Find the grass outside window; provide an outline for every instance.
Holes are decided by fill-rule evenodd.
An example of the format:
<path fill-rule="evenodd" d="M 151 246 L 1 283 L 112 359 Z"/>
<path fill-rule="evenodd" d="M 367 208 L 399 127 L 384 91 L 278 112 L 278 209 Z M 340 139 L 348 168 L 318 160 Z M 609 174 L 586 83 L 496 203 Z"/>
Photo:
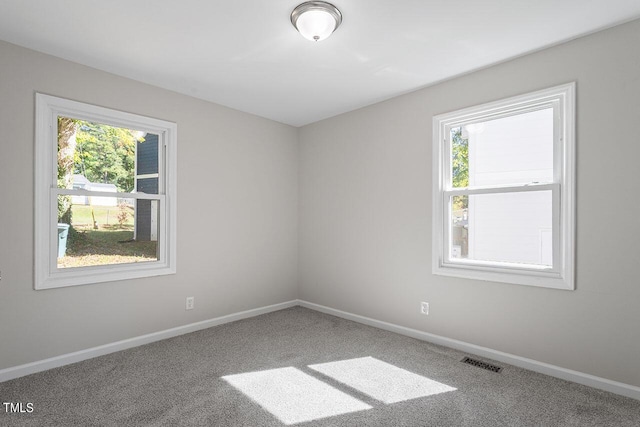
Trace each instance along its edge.
<path fill-rule="evenodd" d="M 100 206 L 72 205 L 72 229 L 68 239 L 66 255 L 58 260 L 58 266 L 62 268 L 143 262 L 157 260 L 157 241 L 134 241 L 134 209 L 132 205 L 124 204 L 119 206 Z"/>

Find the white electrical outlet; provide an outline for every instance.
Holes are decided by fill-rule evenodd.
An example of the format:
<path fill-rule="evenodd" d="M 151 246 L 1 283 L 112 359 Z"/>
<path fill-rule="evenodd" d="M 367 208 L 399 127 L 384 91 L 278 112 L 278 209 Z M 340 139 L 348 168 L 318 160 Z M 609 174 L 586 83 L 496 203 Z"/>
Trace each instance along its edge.
<path fill-rule="evenodd" d="M 429 303 L 427 302 L 421 302 L 420 309 L 421 314 L 426 315 L 430 314 L 429 313 Z"/>
<path fill-rule="evenodd" d="M 194 309 L 194 297 L 187 297 L 186 300 L 186 310 L 190 310 Z"/>

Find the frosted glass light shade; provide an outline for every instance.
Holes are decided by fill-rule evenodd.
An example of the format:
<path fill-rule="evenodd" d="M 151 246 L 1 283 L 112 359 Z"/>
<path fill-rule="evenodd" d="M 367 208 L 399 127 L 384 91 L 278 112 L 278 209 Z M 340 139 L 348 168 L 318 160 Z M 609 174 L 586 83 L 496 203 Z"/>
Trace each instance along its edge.
<path fill-rule="evenodd" d="M 301 35 L 309 40 L 318 41 L 325 39 L 335 30 L 336 23 L 333 17 L 328 12 L 316 10 L 312 10 L 304 13 L 299 17 L 296 24 L 297 28 Z"/>
<path fill-rule="evenodd" d="M 318 1 L 310 1 L 299 5 L 293 11 L 291 15 L 291 21 L 294 26 L 300 33 L 305 38 L 312 41 L 319 41 L 325 39 L 331 35 L 340 24 L 342 20 L 342 16 L 339 10 L 334 6 L 329 3 Z"/>

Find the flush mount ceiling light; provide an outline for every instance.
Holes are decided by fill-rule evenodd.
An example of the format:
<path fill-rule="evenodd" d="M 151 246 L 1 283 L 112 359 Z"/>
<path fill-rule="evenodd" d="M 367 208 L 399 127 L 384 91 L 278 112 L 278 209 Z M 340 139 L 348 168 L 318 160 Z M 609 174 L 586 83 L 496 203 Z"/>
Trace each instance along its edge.
<path fill-rule="evenodd" d="M 335 6 L 329 3 L 321 1 L 308 1 L 297 6 L 291 13 L 291 22 L 301 35 L 311 41 L 318 41 L 328 38 L 338 27 L 342 21 L 342 14 Z"/>

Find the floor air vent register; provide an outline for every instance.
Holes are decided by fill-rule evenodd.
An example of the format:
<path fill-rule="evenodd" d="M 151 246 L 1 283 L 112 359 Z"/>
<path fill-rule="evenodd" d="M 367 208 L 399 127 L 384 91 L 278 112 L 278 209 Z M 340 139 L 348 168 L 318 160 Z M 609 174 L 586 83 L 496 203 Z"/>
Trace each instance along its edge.
<path fill-rule="evenodd" d="M 497 373 L 501 372 L 503 368 L 496 365 L 494 365 L 475 359 L 468 357 L 464 357 L 460 362 L 464 363 L 484 369 L 489 371 Z"/>

